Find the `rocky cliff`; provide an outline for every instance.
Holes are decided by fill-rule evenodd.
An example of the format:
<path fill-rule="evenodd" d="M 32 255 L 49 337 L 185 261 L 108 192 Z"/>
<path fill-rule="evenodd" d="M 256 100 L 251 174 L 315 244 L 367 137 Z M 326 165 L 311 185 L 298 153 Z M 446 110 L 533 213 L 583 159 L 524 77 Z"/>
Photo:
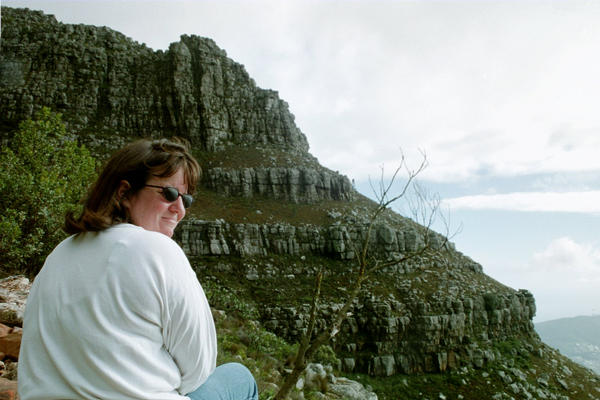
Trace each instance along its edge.
<path fill-rule="evenodd" d="M 4 8 L 2 14 L 2 32 L 0 70 L 0 109 L 4 110 L 0 123 L 0 136 L 7 141 L 20 120 L 32 117 L 43 105 L 62 113 L 69 130 L 78 134 L 83 142 L 99 153 L 108 153 L 130 139 L 138 137 L 179 136 L 188 139 L 198 151 L 217 152 L 236 145 L 248 149 L 265 147 L 273 151 L 285 152 L 307 161 L 302 169 L 294 168 L 294 164 L 272 166 L 263 164 L 258 168 L 217 168 L 207 171 L 207 185 L 229 194 L 261 194 L 265 191 L 293 201 L 318 201 L 324 199 L 348 199 L 351 187 L 347 179 L 320 166 L 308 153 L 308 144 L 305 136 L 295 124 L 287 103 L 279 98 L 277 92 L 258 88 L 241 65 L 231 60 L 211 39 L 184 35 L 166 51 L 154 51 L 106 27 L 60 24 L 53 16 L 34 11 Z"/>
<path fill-rule="evenodd" d="M 274 146 L 288 150 L 308 151 L 307 140 L 296 126 L 287 105 L 274 91 L 259 89 L 241 65 L 234 62 L 211 39 L 183 35 L 180 42 L 171 44 L 168 51 L 154 51 L 106 27 L 59 24 L 53 16 L 39 12 L 2 8 L 2 50 L 0 106 L 4 111 L 2 123 L 6 127 L 14 127 L 22 118 L 31 117 L 36 110 L 45 105 L 63 113 L 71 131 L 104 137 L 110 142 L 118 138 L 175 135 L 187 138 L 196 146 L 213 151 L 233 144 Z"/>
<path fill-rule="evenodd" d="M 70 131 L 102 157 L 132 138 L 179 135 L 189 140 L 205 169 L 199 199 L 189 218 L 176 232 L 176 238 L 190 257 L 201 279 L 218 280 L 259 306 L 263 325 L 287 339 L 296 340 L 306 326 L 308 301 L 317 270 L 325 268 L 324 298 L 318 323 L 323 327 L 345 298 L 345 287 L 355 269 L 353 243 L 365 236 L 365 199 L 354 191 L 347 178 L 320 165 L 308 151 L 308 144 L 284 101 L 274 91 L 258 88 L 248 74 L 210 39 L 184 35 L 166 51 L 154 51 L 106 27 L 63 24 L 40 12 L 3 7 L 0 61 L 0 133 L 3 141 L 9 141 L 17 124 L 45 105 L 62 113 Z M 439 372 L 481 367 L 501 358 L 502 344 L 515 340 L 522 344 L 518 350 L 542 358 L 542 345 L 531 324 L 536 307 L 531 293 L 506 287 L 483 274 L 482 267 L 449 245 L 441 253 L 425 255 L 384 269 L 366 284 L 333 346 L 341 360 L 340 369 L 387 376 L 400 373 Z M 371 252 L 392 261 L 420 246 L 419 225 L 392 213 L 378 225 L 370 240 Z M 267 221 L 259 208 L 238 217 L 238 211 L 258 204 L 270 207 Z M 302 207 L 308 204 L 312 221 L 302 219 Z M 432 233 L 429 240 L 443 242 L 443 236 Z"/>

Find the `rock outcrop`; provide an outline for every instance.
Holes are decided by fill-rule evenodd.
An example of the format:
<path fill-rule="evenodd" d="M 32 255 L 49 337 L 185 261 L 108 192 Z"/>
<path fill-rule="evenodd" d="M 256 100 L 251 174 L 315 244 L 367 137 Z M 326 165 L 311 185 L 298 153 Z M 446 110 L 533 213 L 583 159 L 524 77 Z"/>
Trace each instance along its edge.
<path fill-rule="evenodd" d="M 13 276 L 4 279 L 0 279 L 0 323 L 12 326 L 22 326 L 27 296 L 31 286 L 29 279 L 24 276 Z"/>
<path fill-rule="evenodd" d="M 189 256 L 225 255 L 250 256 L 266 256 L 270 254 L 281 254 L 294 256 L 311 254 L 327 256 L 337 259 L 350 260 L 354 258 L 353 243 L 366 236 L 367 224 L 344 224 L 337 222 L 327 226 L 304 225 L 298 226 L 283 223 L 265 224 L 230 224 L 223 220 L 207 221 L 190 218 L 181 222 L 174 236 L 180 243 Z M 371 241 L 371 251 L 381 254 L 383 259 L 393 259 L 403 253 L 416 251 L 422 244 L 422 237 L 415 224 L 409 224 L 400 228 L 381 223 L 376 228 Z M 443 237 L 430 231 L 430 240 L 434 242 L 433 248 L 443 243 Z M 482 272 L 481 266 L 473 261 L 465 262 L 474 272 Z M 454 246 L 450 241 L 446 246 L 452 250 Z"/>
<path fill-rule="evenodd" d="M 466 366 L 480 368 L 499 357 L 492 344 L 518 337 L 535 341 L 536 337 L 531 320 L 536 308 L 531 293 L 525 290 L 505 293 L 487 293 L 483 295 L 443 295 L 426 300 L 409 295 L 399 297 L 403 303 L 394 298 L 383 299 L 370 295 L 355 303 L 336 340 L 336 349 L 342 358 L 341 369 L 350 372 L 361 372 L 376 376 L 389 376 L 399 373 L 408 374 L 428 372 L 445 372 Z M 308 323 L 306 316 L 308 310 L 300 310 L 294 307 L 274 307 L 266 307 L 262 313 L 266 326 L 283 337 L 298 338 Z M 333 315 L 342 305 L 330 303 L 323 305 L 323 315 Z M 494 296 L 498 301 L 493 309 L 486 305 L 487 296 Z M 330 322 L 324 317 L 318 322 L 323 327 Z"/>
<path fill-rule="evenodd" d="M 23 119 L 31 117 L 44 105 L 62 113 L 71 131 L 85 133 L 86 139 L 93 147 L 119 147 L 126 138 L 176 135 L 189 139 L 194 146 L 211 151 L 222 149 L 231 144 L 266 145 L 303 152 L 309 150 L 306 138 L 296 126 L 287 103 L 279 98 L 277 92 L 258 88 L 241 65 L 231 60 L 211 39 L 184 35 L 166 51 L 155 51 L 106 27 L 60 24 L 53 16 L 34 11 L 2 7 L 2 37 L 0 55 L 0 107 L 3 111 L 1 127 L 3 137 Z"/>
<path fill-rule="evenodd" d="M 79 138 L 98 154 L 108 154 L 133 138 L 146 137 L 178 136 L 188 139 L 197 150 L 209 152 L 226 151 L 231 146 L 246 148 L 250 153 L 257 147 L 276 149 L 305 160 L 308 164 L 299 167 L 292 161 L 287 165 L 266 165 L 248 168 L 205 167 L 204 185 L 226 195 L 251 197 L 263 195 L 294 202 L 315 202 L 325 200 L 350 200 L 353 190 L 348 178 L 320 166 L 309 154 L 306 137 L 295 124 L 287 103 L 279 98 L 277 92 L 258 88 L 241 65 L 230 59 L 211 39 L 184 35 L 166 51 L 154 51 L 107 27 L 59 24 L 53 16 L 34 11 L 3 7 L 2 12 L 2 36 L 0 54 L 0 138 L 7 141 L 21 119 L 31 118 L 43 105 L 62 113 L 69 130 L 79 134 Z"/>
<path fill-rule="evenodd" d="M 240 196 L 248 198 L 256 196 L 261 196 L 298 203 L 313 203 L 325 200 L 339 200 L 346 201 L 351 199 L 353 191 L 352 186 L 348 178 L 324 169 L 285 167 L 269 167 L 234 169 L 217 168 L 208 169 L 203 181 L 207 187 L 219 193 L 231 196 Z"/>

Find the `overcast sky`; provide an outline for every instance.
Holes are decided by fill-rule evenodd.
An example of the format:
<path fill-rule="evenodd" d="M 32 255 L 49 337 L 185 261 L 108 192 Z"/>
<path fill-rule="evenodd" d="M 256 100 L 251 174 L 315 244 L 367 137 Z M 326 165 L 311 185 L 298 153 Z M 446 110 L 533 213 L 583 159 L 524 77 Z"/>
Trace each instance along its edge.
<path fill-rule="evenodd" d="M 426 153 L 430 165 L 420 179 L 431 191 L 440 193 L 454 220 L 463 224 L 463 230 L 454 240 L 458 249 L 482 264 L 487 274 L 514 288 L 526 288 L 533 292 L 539 309 L 535 321 L 600 313 L 600 241 L 598 236 L 600 203 L 600 1 L 327 1 L 165 1 L 32 1 L 2 0 L 2 5 L 24 6 L 54 14 L 60 22 L 106 25 L 156 50 L 165 49 L 183 33 L 211 37 L 235 61 L 243 64 L 260 87 L 277 90 L 296 117 L 296 124 L 307 135 L 312 153 L 325 166 L 356 180 L 358 188 L 368 195 L 367 178 L 378 176 L 382 164 L 389 171 L 397 164 L 401 149 L 416 166 L 420 149 Z"/>

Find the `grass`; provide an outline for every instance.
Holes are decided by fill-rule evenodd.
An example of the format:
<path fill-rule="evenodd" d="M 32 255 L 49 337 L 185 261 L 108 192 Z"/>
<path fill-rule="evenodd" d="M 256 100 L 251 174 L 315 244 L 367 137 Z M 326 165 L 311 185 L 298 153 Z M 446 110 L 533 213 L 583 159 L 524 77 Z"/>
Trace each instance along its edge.
<path fill-rule="evenodd" d="M 372 207 L 372 202 L 363 196 L 357 194 L 357 200 L 353 203 L 332 200 L 322 201 L 317 204 L 301 204 L 269 198 L 258 195 L 251 197 L 234 197 L 221 194 L 202 187 L 196 191 L 194 203 L 188 211 L 194 218 L 209 220 L 223 219 L 230 223 L 251 223 L 255 224 L 276 223 L 286 223 L 297 226 L 310 224 L 319 226 L 331 224 L 333 220 L 329 215 L 330 211 L 335 211 L 346 214 L 357 207 Z"/>
<path fill-rule="evenodd" d="M 194 151 L 193 154 L 205 169 L 216 168 L 236 169 L 241 167 L 240 160 L 243 160 L 243 168 L 272 167 L 303 167 L 312 168 L 320 170 L 326 170 L 326 168 L 320 165 L 314 157 L 307 153 L 274 147 L 265 148 L 257 147 L 250 147 L 239 145 L 230 145 L 225 149 L 215 152 Z"/>
<path fill-rule="evenodd" d="M 280 371 L 285 360 L 293 353 L 295 348 L 284 340 L 265 330 L 256 320 L 258 313 L 257 308 L 252 304 L 239 297 L 236 293 L 214 281 L 203 279 L 203 287 L 213 309 L 213 314 L 217 330 L 218 350 L 217 365 L 229 362 L 238 362 L 244 364 L 253 374 L 259 386 L 260 398 L 267 399 L 272 391 L 273 385 L 279 384 L 281 377 Z"/>

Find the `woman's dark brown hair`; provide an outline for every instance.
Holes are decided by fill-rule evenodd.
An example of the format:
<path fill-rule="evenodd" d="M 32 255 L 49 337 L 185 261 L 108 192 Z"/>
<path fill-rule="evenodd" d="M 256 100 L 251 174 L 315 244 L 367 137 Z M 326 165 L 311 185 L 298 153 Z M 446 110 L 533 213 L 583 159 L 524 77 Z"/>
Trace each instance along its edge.
<path fill-rule="evenodd" d="M 142 139 L 127 145 L 112 156 L 105 165 L 97 180 L 91 187 L 85 200 L 83 211 L 79 217 L 75 217 L 72 212 L 66 215 L 64 230 L 70 234 L 74 234 L 91 231 L 100 231 L 118 223 L 130 221 L 128 210 L 121 204 L 118 192 L 122 180 L 129 182 L 130 188 L 122 197 L 133 195 L 142 189 L 151 176 L 164 177 L 170 177 L 182 167 L 187 187 L 188 193 L 193 193 L 201 174 L 201 168 L 190 152 L 187 143 L 177 138 L 169 139 L 152 140 Z"/>

